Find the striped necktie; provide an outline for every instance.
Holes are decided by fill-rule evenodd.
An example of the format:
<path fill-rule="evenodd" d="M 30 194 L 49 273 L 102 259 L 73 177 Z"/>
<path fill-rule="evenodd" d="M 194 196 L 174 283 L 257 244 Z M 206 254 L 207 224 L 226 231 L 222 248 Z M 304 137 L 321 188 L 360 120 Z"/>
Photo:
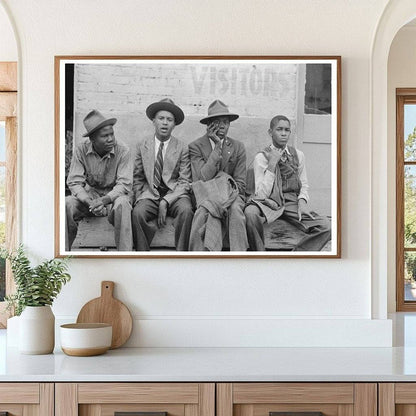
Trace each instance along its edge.
<path fill-rule="evenodd" d="M 160 186 L 163 168 L 163 153 L 164 142 L 161 142 L 159 146 L 159 147 L 155 163 L 154 172 L 154 187 L 157 188 Z"/>

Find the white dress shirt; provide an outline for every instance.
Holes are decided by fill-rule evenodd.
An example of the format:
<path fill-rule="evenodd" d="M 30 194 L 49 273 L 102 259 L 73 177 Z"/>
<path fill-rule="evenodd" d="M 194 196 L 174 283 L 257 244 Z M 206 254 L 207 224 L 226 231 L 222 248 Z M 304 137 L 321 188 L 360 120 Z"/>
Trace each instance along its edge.
<path fill-rule="evenodd" d="M 255 198 L 262 199 L 269 198 L 271 194 L 276 175 L 268 169 L 268 162 L 263 153 L 258 153 L 255 157 L 253 164 L 253 168 L 255 180 Z M 302 151 L 296 149 L 299 161 L 299 177 L 301 184 L 301 188 L 297 199 L 305 199 L 308 203 L 309 199 L 308 192 L 309 188 L 306 171 L 305 162 L 305 157 Z M 290 154 L 288 147 L 286 146 L 284 151 Z M 275 148 L 273 144 L 270 147 Z"/>
<path fill-rule="evenodd" d="M 162 143 L 155 135 L 155 161 L 157 158 L 157 156 L 160 145 Z M 164 146 L 162 152 L 163 161 L 165 158 L 166 151 L 170 141 L 171 137 L 169 137 L 169 139 L 165 141 L 164 142 Z"/>

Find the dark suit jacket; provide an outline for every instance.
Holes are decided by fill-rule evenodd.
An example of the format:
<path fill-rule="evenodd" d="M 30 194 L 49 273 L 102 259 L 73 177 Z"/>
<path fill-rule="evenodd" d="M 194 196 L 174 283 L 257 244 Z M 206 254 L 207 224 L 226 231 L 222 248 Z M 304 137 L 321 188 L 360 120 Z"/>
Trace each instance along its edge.
<path fill-rule="evenodd" d="M 172 135 L 166 151 L 163 166 L 162 178 L 169 190 L 164 198 L 170 205 L 180 197 L 190 193 L 191 173 L 189 155 L 187 146 Z M 155 153 L 155 142 L 154 135 L 139 143 L 137 147 L 133 173 L 133 187 L 135 204 L 138 200 L 149 199 L 158 200 L 160 197 L 159 192 L 153 187 L 154 177 Z"/>
<path fill-rule="evenodd" d="M 212 149 L 211 142 L 206 134 L 189 144 L 189 152 L 191 161 L 192 177 L 193 181 L 201 180 L 206 181 L 213 179 L 219 171 L 223 171 L 233 177 L 237 184 L 239 190 L 239 194 L 244 197 L 246 184 L 246 154 L 244 145 L 240 141 L 227 137 L 224 140 L 222 148 L 222 157 L 220 161 L 212 153 Z"/>

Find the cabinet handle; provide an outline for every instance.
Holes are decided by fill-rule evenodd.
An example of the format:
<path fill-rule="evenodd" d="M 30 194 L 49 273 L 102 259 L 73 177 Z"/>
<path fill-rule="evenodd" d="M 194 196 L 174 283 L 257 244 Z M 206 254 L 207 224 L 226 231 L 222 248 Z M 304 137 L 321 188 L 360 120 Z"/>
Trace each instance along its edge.
<path fill-rule="evenodd" d="M 294 412 L 288 411 L 290 412 L 269 412 L 269 416 L 324 416 L 322 412 L 313 412 L 315 411 L 307 412 L 302 412 L 292 411 Z"/>
<path fill-rule="evenodd" d="M 116 412 L 115 411 L 114 416 L 167 416 L 167 412 L 143 412 L 137 411 L 139 412 Z M 2 416 L 1 413 L 0 416 Z"/>

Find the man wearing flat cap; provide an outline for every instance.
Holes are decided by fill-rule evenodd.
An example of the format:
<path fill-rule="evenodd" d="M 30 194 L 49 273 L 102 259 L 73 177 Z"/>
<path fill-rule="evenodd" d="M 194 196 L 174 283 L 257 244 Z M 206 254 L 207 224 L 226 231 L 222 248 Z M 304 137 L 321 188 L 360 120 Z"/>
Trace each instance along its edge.
<path fill-rule="evenodd" d="M 108 216 L 108 220 L 114 227 L 116 247 L 120 251 L 132 251 L 132 230 L 131 226 L 132 192 L 132 166 L 129 148 L 120 141 L 116 141 L 113 128 L 117 118 L 106 118 L 98 110 L 93 110 L 82 120 L 87 131 L 82 137 L 89 137 L 86 141 L 77 146 L 73 155 L 67 181 L 71 195 L 66 197 L 66 250 L 70 251 L 77 234 L 79 221 L 83 218 L 89 216 Z"/>
<path fill-rule="evenodd" d="M 187 251 L 189 247 L 189 236 L 193 216 L 193 212 L 190 196 L 191 173 L 188 149 L 186 145 L 171 134 L 176 125 L 182 124 L 184 117 L 184 113 L 171 99 L 167 98 L 151 104 L 146 110 L 146 115 L 153 122 L 155 133 L 138 144 L 135 158 L 133 174 L 134 205 L 132 218 L 134 247 L 138 251 L 148 251 L 157 228 L 165 225 L 167 215 L 174 217 L 175 237 L 175 246 L 177 251 Z"/>
<path fill-rule="evenodd" d="M 239 115 L 230 112 L 227 106 L 221 100 L 216 100 L 208 107 L 208 116 L 199 121 L 208 127 L 206 133 L 189 145 L 193 182 L 200 181 L 206 182 L 215 179 L 222 172 L 230 176 L 237 187 L 238 194 L 226 210 L 215 209 L 214 215 L 221 216 L 222 232 L 224 236 L 228 234 L 229 245 L 230 251 L 246 251 L 248 247 L 244 213 L 246 178 L 246 153 L 243 143 L 227 136 L 231 122 L 237 119 Z M 190 250 L 197 251 L 204 251 L 211 250 L 204 241 L 207 229 L 207 222 L 213 212 L 206 208 L 214 203 L 218 209 L 218 195 L 212 195 L 212 200 L 205 201 L 203 206 L 198 206 L 198 201 L 191 232 L 190 243 Z"/>

